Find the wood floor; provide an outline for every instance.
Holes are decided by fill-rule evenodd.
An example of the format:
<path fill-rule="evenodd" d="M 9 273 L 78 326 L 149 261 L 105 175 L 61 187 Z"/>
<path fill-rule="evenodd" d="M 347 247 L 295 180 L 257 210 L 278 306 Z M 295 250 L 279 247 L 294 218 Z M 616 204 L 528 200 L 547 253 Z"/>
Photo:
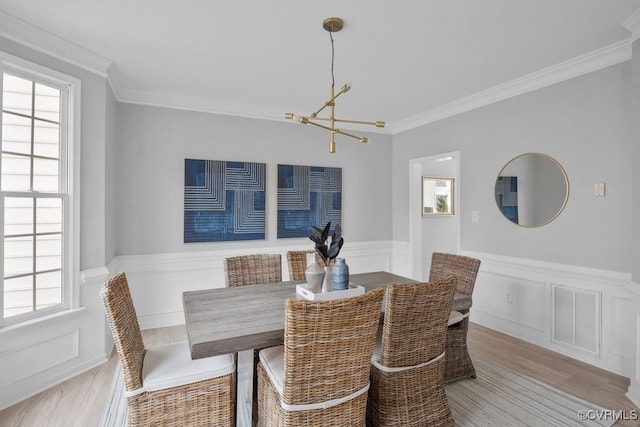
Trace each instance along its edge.
<path fill-rule="evenodd" d="M 468 341 L 471 356 L 477 354 L 491 359 L 503 365 L 555 387 L 609 409 L 620 411 L 624 410 L 628 415 L 632 410 L 640 412 L 625 396 L 629 383 L 628 379 L 483 327 L 471 323 Z M 106 399 L 115 367 L 118 362 L 114 353 L 108 362 L 0 412 L 0 426 L 31 427 L 57 426 L 64 427 L 89 427 L 98 425 Z M 186 339 L 186 332 L 183 326 L 142 331 L 145 343 L 149 346 Z M 619 421 L 616 426 L 640 426 L 640 421 Z"/>

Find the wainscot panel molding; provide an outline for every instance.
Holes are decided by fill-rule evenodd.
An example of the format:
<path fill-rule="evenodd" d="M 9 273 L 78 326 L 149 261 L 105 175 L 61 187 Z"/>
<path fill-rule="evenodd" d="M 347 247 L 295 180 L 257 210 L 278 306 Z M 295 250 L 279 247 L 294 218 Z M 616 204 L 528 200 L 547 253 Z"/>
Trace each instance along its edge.
<path fill-rule="evenodd" d="M 464 255 L 479 258 L 482 262 L 475 287 L 471 321 L 518 338 L 627 377 L 631 377 L 635 368 L 634 342 L 640 342 L 632 331 L 638 315 L 637 304 L 633 293 L 629 291 L 632 275 L 625 273 L 482 253 L 463 251 Z"/>
<path fill-rule="evenodd" d="M 121 271 L 126 273 L 141 327 L 145 329 L 184 324 L 184 317 L 182 303 L 182 292 L 225 286 L 223 260 L 227 257 L 259 253 L 282 254 L 282 278 L 287 281 L 289 277 L 286 254 L 290 250 L 312 250 L 314 245 L 310 242 L 288 246 L 278 246 L 232 249 L 226 248 L 213 250 L 172 253 L 118 256 L 110 268 L 112 272 Z M 339 256 L 345 258 L 351 273 L 382 270 L 404 275 L 406 271 L 408 249 L 405 244 L 391 241 L 372 241 L 368 242 L 348 242 L 343 248 Z"/>
<path fill-rule="evenodd" d="M 630 374 L 628 375 L 630 379 L 630 384 L 626 395 L 635 405 L 640 407 L 640 283 L 630 282 L 627 287 L 628 290 L 632 296 L 633 308 L 633 314 L 631 323 L 628 325 L 629 329 L 626 333 L 632 335 L 634 339 L 629 339 L 633 354 L 633 359 Z"/>
<path fill-rule="evenodd" d="M 0 410 L 12 405 L 103 363 L 108 359 L 113 343 L 111 339 L 106 339 L 107 327 L 103 309 L 99 297 L 98 290 L 109 274 L 109 270 L 104 266 L 80 272 L 79 300 L 80 308 L 54 313 L 45 317 L 3 327 L 0 331 Z"/>

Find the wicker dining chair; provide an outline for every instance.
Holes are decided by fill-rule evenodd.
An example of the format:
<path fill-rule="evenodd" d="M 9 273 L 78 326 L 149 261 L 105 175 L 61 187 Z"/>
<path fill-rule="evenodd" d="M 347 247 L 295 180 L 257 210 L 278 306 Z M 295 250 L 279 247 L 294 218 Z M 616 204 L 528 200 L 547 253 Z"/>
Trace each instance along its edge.
<path fill-rule="evenodd" d="M 314 254 L 316 250 L 311 250 L 307 251 L 287 251 L 287 260 L 289 272 L 289 280 L 305 280 L 305 271 L 308 264 L 307 259 L 307 255 Z"/>
<path fill-rule="evenodd" d="M 122 367 L 124 383 L 124 392 L 127 404 L 127 418 L 128 426 L 234 426 L 235 398 L 234 379 L 235 361 L 231 354 L 195 360 L 191 359 L 189 348 L 187 342 L 182 342 L 149 348 L 145 348 L 125 273 L 118 273 L 107 281 L 100 289 L 100 293 Z"/>
<path fill-rule="evenodd" d="M 287 251 L 287 258 L 290 280 L 305 280 L 305 270 L 308 265 L 307 258 L 307 254 L 315 254 L 315 262 L 319 263 L 322 267 L 324 265 L 322 260 L 315 250 L 311 250 L 307 251 Z M 332 259 L 329 264 L 329 266 L 334 266 L 336 259 Z"/>
<path fill-rule="evenodd" d="M 224 259 L 224 267 L 226 286 L 229 287 L 258 284 L 282 282 L 281 254 L 256 254 L 242 256 L 230 257 Z"/>
<path fill-rule="evenodd" d="M 371 386 L 368 393 L 367 414 L 367 426 L 453 426 L 454 422 L 444 389 L 444 360 L 447 325 L 455 291 L 456 279 L 452 276 L 445 280 L 435 282 L 410 284 L 393 284 L 386 289 L 384 319 L 371 362 Z"/>
<path fill-rule="evenodd" d="M 459 311 L 458 322 L 449 324 L 447 333 L 445 364 L 445 382 L 451 382 L 466 378 L 476 378 L 476 373 L 467 348 L 467 337 L 469 325 L 469 309 Z M 452 275 L 456 277 L 457 281 L 456 292 L 471 296 L 473 291 L 481 261 L 474 258 L 453 254 L 434 252 L 432 257 L 429 277 L 429 281 L 438 281 Z"/>
<path fill-rule="evenodd" d="M 258 417 L 260 426 L 365 426 L 367 393 L 373 348 L 380 317 L 384 290 L 380 288 L 356 297 L 324 301 L 317 301 L 288 299 L 285 304 L 285 326 L 284 345 L 261 350 L 258 368 Z"/>

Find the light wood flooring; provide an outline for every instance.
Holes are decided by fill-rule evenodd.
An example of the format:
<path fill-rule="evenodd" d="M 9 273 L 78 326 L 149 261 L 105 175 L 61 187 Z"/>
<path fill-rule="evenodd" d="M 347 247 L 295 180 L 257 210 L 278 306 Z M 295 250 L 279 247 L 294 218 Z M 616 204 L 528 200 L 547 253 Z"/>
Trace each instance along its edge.
<path fill-rule="evenodd" d="M 471 357 L 475 354 L 489 358 L 503 365 L 555 387 L 609 409 L 640 412 L 625 396 L 629 383 L 628 379 L 559 354 L 471 323 L 468 341 Z M 31 427 L 57 426 L 64 427 L 89 427 L 98 425 L 107 396 L 115 367 L 118 362 L 114 352 L 107 363 L 88 371 L 19 403 L 0 412 L 0 426 Z M 148 330 L 142 331 L 146 346 L 187 339 L 184 326 Z M 640 426 L 640 421 L 619 421 L 616 426 Z"/>

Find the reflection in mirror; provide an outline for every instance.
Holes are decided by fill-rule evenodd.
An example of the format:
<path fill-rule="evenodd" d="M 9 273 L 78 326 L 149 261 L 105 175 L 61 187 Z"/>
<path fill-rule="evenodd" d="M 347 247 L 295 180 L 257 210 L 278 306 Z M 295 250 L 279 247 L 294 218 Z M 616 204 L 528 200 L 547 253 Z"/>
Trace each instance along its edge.
<path fill-rule="evenodd" d="M 498 207 L 505 217 L 516 224 L 527 227 L 537 227 L 549 223 L 559 215 L 565 206 L 568 198 L 569 186 L 567 175 L 561 165 L 554 159 L 547 155 L 539 153 L 525 153 L 513 159 L 502 168 L 495 184 L 495 196 Z"/>
<path fill-rule="evenodd" d="M 447 215 L 454 215 L 454 178 L 430 177 L 423 177 L 422 184 L 422 216 Z"/>

